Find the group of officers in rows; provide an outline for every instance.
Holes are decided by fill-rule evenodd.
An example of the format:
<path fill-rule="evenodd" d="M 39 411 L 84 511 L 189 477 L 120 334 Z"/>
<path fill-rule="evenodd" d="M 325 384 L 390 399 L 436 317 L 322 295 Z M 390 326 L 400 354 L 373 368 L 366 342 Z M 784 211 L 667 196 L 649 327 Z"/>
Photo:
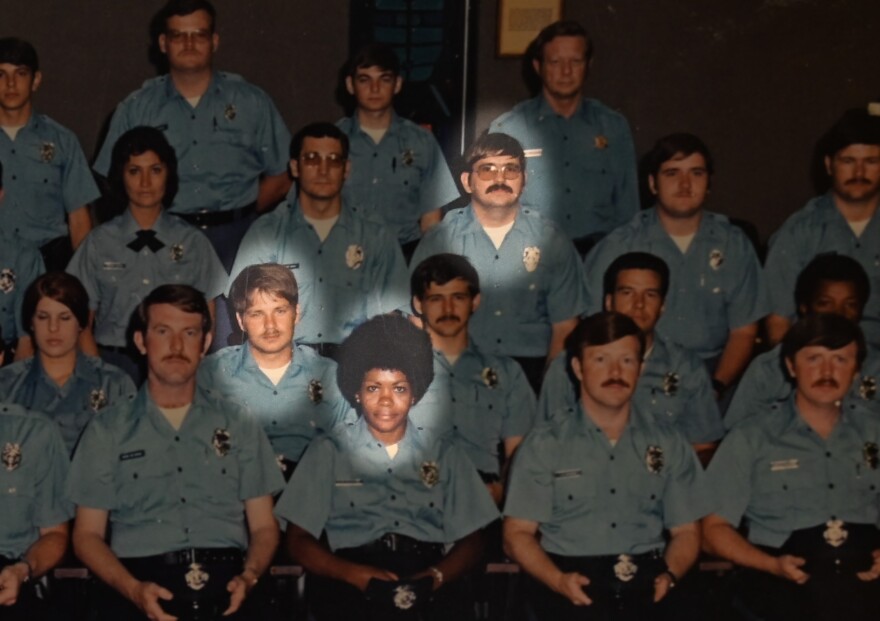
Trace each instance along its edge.
<path fill-rule="evenodd" d="M 593 46 L 580 24 L 552 23 L 536 39 L 533 64 L 543 90 L 497 120 L 464 154 L 460 183 L 471 200 L 465 208 L 442 209 L 459 195 L 448 166 L 431 133 L 395 115 L 392 102 L 403 81 L 392 49 L 372 44 L 353 57 L 344 83 L 357 104 L 350 119 L 308 125 L 291 137 L 266 93 L 211 64 L 219 42 L 214 8 L 203 0 L 171 0 L 163 9 L 158 43 L 170 69 L 119 104 L 95 166 L 122 213 L 93 229 L 88 206 L 99 194 L 74 136 L 33 109 L 31 100 L 42 78 L 34 48 L 19 39 L 0 39 L 0 269 L 2 329 L 11 363 L 0 370 L 0 615 L 33 619 L 47 607 L 40 580 L 72 550 L 97 579 L 94 612 L 107 619 L 263 619 L 265 574 L 278 548 L 306 570 L 309 607 L 316 619 L 473 619 L 473 571 L 498 541 L 524 572 L 529 614 L 538 619 L 640 619 L 686 614 L 687 576 L 701 549 L 736 563 L 734 607 L 749 619 L 876 618 L 880 606 L 878 328 L 880 324 L 880 119 L 864 109 L 847 112 L 821 141 L 831 188 L 790 218 L 773 238 L 763 269 L 747 237 L 724 216 L 703 210 L 714 170 L 711 152 L 696 135 L 678 133 L 661 138 L 643 160 L 655 207 L 639 212 L 634 150 L 625 118 L 582 93 Z M 755 338 L 764 319 L 771 349 L 755 357 Z"/>

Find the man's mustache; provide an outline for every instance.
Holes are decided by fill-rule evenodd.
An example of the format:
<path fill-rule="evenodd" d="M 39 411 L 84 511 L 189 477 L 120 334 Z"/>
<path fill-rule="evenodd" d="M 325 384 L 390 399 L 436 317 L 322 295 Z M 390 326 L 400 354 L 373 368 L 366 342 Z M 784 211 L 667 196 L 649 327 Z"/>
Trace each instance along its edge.
<path fill-rule="evenodd" d="M 602 387 L 606 387 L 616 385 L 626 388 L 630 388 L 630 384 L 625 381 L 621 379 L 616 379 L 612 378 L 602 383 Z"/>
<path fill-rule="evenodd" d="M 172 354 L 167 356 L 162 359 L 164 361 L 175 360 L 179 360 L 190 363 L 192 362 L 190 358 L 181 354 Z"/>
<path fill-rule="evenodd" d="M 834 388 L 839 388 L 839 384 L 835 379 L 831 378 L 823 378 L 818 380 L 812 384 L 813 387 L 817 387 L 826 386 Z"/>
<path fill-rule="evenodd" d="M 514 193 L 511 187 L 504 184 L 494 184 L 489 186 L 486 190 L 487 194 L 496 191 L 504 191 L 508 193 Z"/>
<path fill-rule="evenodd" d="M 857 177 L 846 180 L 843 185 L 866 185 L 870 186 L 871 182 L 867 179 L 862 177 Z"/>
<path fill-rule="evenodd" d="M 455 315 L 443 315 L 437 319 L 437 323 L 441 323 L 446 321 L 450 321 L 459 323 L 461 322 L 461 318 Z"/>

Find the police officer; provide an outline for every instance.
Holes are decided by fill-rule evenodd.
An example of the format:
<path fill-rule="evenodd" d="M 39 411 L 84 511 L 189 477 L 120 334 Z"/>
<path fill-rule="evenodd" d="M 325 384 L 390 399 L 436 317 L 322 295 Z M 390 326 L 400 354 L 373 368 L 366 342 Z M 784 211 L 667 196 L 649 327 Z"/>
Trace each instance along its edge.
<path fill-rule="evenodd" d="M 289 478 L 311 439 L 321 431 L 328 431 L 353 413 L 336 386 L 336 364 L 308 347 L 294 344 L 295 326 L 299 319 L 298 286 L 290 268 L 277 264 L 248 265 L 234 280 L 230 292 L 238 323 L 247 338 L 243 345 L 224 348 L 207 357 L 199 369 L 198 382 L 243 404 L 261 424 L 269 439 L 286 478 Z"/>
<path fill-rule="evenodd" d="M 697 522 L 709 509 L 702 468 L 687 441 L 668 424 L 631 403 L 644 352 L 644 334 L 630 318 L 618 313 L 602 313 L 586 318 L 565 341 L 571 368 L 580 383 L 580 413 L 536 427 L 525 439 L 514 460 L 504 513 L 505 551 L 532 579 L 527 584 L 527 598 L 538 620 L 597 619 L 608 620 L 657 618 L 664 612 L 661 603 L 696 560 L 701 542 Z"/>
<path fill-rule="evenodd" d="M 241 407 L 195 385 L 198 363 L 209 346 L 211 318 L 206 301 L 198 291 L 186 285 L 164 285 L 154 290 L 138 307 L 135 343 L 147 360 L 148 379 L 135 398 L 102 411 L 86 429 L 75 454 L 67 487 L 68 495 L 77 506 L 73 538 L 76 554 L 106 587 L 96 606 L 101 618 L 170 620 L 177 619 L 255 618 L 255 612 L 240 607 L 267 568 L 278 543 L 278 526 L 272 514 L 272 495 L 284 485 L 269 444 L 259 424 Z"/>
<path fill-rule="evenodd" d="M 395 238 L 381 222 L 373 219 L 357 204 L 350 203 L 342 197 L 343 183 L 351 168 L 348 158 L 348 138 L 338 127 L 329 123 L 312 123 L 299 130 L 290 144 L 290 170 L 297 182 L 297 195 L 257 221 L 243 240 L 232 271 L 236 275 L 248 265 L 270 262 L 280 263 L 292 270 L 299 286 L 302 315 L 297 329 L 298 339 L 330 357 L 351 330 L 371 316 L 404 307 L 408 302 L 405 261 Z"/>
<path fill-rule="evenodd" d="M 79 246 L 92 227 L 88 204 L 98 198 L 100 194 L 76 136 L 50 118 L 34 111 L 32 99 L 42 80 L 37 53 L 30 43 L 13 37 L 0 38 L 0 130 L 0 157 L 7 169 L 6 201 L 0 209 L 0 216 L 9 235 L 26 241 L 40 248 L 44 261 L 50 270 L 63 270 L 75 249 Z"/>
<path fill-rule="evenodd" d="M 393 99 L 403 86 L 399 59 L 393 48 L 384 44 L 373 43 L 362 48 L 349 62 L 345 86 L 356 102 L 354 114 L 336 123 L 349 138 L 352 169 L 345 183 L 344 194 L 348 202 L 356 203 L 394 230 L 406 257 L 410 258 L 421 234 L 441 220 L 441 207 L 458 198 L 459 193 L 440 147 L 431 132 L 397 115 L 393 107 Z"/>
<path fill-rule="evenodd" d="M 288 522 L 286 540 L 291 555 L 309 571 L 308 591 L 316 619 L 365 619 L 372 621 L 391 619 L 473 619 L 473 600 L 462 595 L 460 577 L 478 562 L 482 548 L 481 528 L 497 518 L 497 512 L 472 463 L 449 438 L 439 439 L 418 429 L 408 418 L 409 409 L 421 398 L 432 379 L 431 339 L 400 315 L 376 316 L 355 329 L 344 343 L 339 358 L 338 377 L 340 389 L 361 415 L 357 422 L 341 426 L 331 434 L 316 438 L 304 455 L 277 506 L 276 513 Z M 326 544 L 318 540 L 326 533 Z M 444 555 L 444 544 L 452 547 Z"/>
<path fill-rule="evenodd" d="M 671 423 L 689 440 L 705 464 L 724 431 L 709 376 L 702 361 L 695 353 L 676 345 L 654 329 L 662 315 L 669 288 L 669 268 L 663 260 L 651 253 L 631 252 L 622 255 L 613 261 L 604 274 L 603 284 L 605 310 L 618 312 L 630 317 L 644 333 L 646 346 L 642 367 L 633 397 L 634 403 L 643 411 L 650 411 Z M 564 352 L 552 362 L 545 377 L 539 401 L 540 417 L 546 419 L 552 415 L 570 416 L 576 411 L 580 385 L 572 381 Z"/>
<path fill-rule="evenodd" d="M 66 269 L 82 282 L 88 292 L 91 311 L 89 325 L 82 338 L 83 352 L 92 355 L 100 354 L 103 359 L 124 369 L 139 383 L 143 379 L 138 357 L 130 348 L 127 333 L 132 312 L 140 301 L 157 286 L 167 283 L 195 285 L 206 294 L 213 315 L 215 308 L 214 298 L 222 294 L 227 276 L 209 241 L 199 229 L 165 212 L 174 200 L 178 188 L 177 161 L 174 151 L 160 131 L 152 127 L 138 126 L 124 133 L 114 146 L 110 180 L 115 195 L 128 205 L 122 214 L 96 228 L 77 252 Z"/>
<path fill-rule="evenodd" d="M 523 205 L 548 217 L 573 238 L 582 255 L 602 235 L 627 222 L 638 210 L 638 193 L 635 151 L 629 125 L 623 116 L 595 99 L 584 98 L 584 86 L 594 51 L 594 45 L 583 26 L 573 21 L 559 21 L 546 26 L 533 42 L 534 56 L 531 64 L 541 81 L 541 92 L 535 98 L 522 102 L 492 122 L 489 131 L 506 133 L 517 139 L 525 150 L 529 183 L 522 196 Z"/>
<path fill-rule="evenodd" d="M 431 338 L 434 364 L 434 378 L 423 398 L 409 411 L 410 420 L 419 427 L 441 434 L 451 432 L 474 464 L 497 504 L 502 502 L 504 477 L 514 452 L 533 424 L 535 412 L 535 397 L 519 365 L 511 358 L 483 353 L 469 338 L 468 326 L 471 315 L 480 304 L 480 282 L 476 271 L 466 258 L 452 254 L 440 254 L 425 258 L 411 274 L 412 306 Z M 499 444 L 504 449 L 499 456 Z"/>
<path fill-rule="evenodd" d="M 495 133 L 480 136 L 465 154 L 466 169 L 461 176 L 462 185 L 471 196 L 470 206 L 449 212 L 442 222 L 422 239 L 413 257 L 413 265 L 434 254 L 448 252 L 465 255 L 477 271 L 482 282 L 482 303 L 472 317 L 469 332 L 477 346 L 486 353 L 514 357 L 521 365 L 534 389 L 538 389 L 545 366 L 562 349 L 564 338 L 576 324 L 577 316 L 586 309 L 586 295 L 577 254 L 559 228 L 533 211 L 520 205 L 520 197 L 526 184 L 525 159 L 522 148 L 516 140 L 505 134 Z"/>
<path fill-rule="evenodd" d="M 133 381 L 124 371 L 95 357 L 85 355 L 77 349 L 79 336 L 88 323 L 89 315 L 88 295 L 80 282 L 72 275 L 62 272 L 50 272 L 37 278 L 26 290 L 21 311 L 37 350 L 34 356 L 0 369 L 0 401 L 15 403 L 47 415 L 58 424 L 68 453 L 72 453 L 81 432 L 93 415 L 105 407 L 119 402 L 136 391 Z"/>
<path fill-rule="evenodd" d="M 706 550 L 742 566 L 735 591 L 739 607 L 750 619 L 781 620 L 877 619 L 880 611 L 880 533 L 877 528 L 880 493 L 880 422 L 875 414 L 841 407 L 840 403 L 866 354 L 862 331 L 853 323 L 839 315 L 821 314 L 804 317 L 790 328 L 783 340 L 781 354 L 787 371 L 798 385 L 791 397 L 776 409 L 766 409 L 731 429 L 708 467 L 708 479 L 713 488 L 720 490 L 718 510 L 703 521 Z M 746 537 L 736 530 L 741 521 L 748 530 Z"/>

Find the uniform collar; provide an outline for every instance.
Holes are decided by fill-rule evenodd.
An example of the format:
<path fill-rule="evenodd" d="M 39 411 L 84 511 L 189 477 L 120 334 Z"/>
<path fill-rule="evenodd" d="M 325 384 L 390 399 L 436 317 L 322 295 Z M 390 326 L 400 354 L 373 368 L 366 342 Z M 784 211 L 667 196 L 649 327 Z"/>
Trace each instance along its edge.
<path fill-rule="evenodd" d="M 537 101 L 537 121 L 541 122 L 547 119 L 564 118 L 553 109 L 542 92 L 534 99 Z M 588 118 L 589 112 L 586 99 L 582 98 L 575 113 L 570 118 L 572 119 L 577 117 Z"/>
<path fill-rule="evenodd" d="M 100 378 L 96 367 L 88 361 L 84 354 L 77 350 L 76 356 L 75 367 L 70 379 L 66 382 L 64 386 L 60 387 L 50 378 L 46 372 L 38 353 L 32 357 L 28 370 L 29 382 L 35 382 L 41 381 L 57 389 L 64 389 L 69 387 L 78 381 L 94 384 L 99 382 Z"/>
<path fill-rule="evenodd" d="M 165 94 L 168 99 L 172 99 L 176 98 L 185 101 L 186 100 L 177 89 L 174 83 L 170 73 L 163 75 L 165 82 Z M 220 75 L 217 71 L 212 71 L 212 76 L 208 87 L 201 96 L 199 103 L 201 103 L 201 99 L 210 93 L 218 94 L 222 93 L 222 80 L 219 79 Z"/>
<path fill-rule="evenodd" d="M 358 413 L 358 419 L 353 425 L 353 440 L 357 446 L 364 446 L 374 449 L 379 449 L 385 452 L 385 446 L 373 436 L 363 416 Z M 400 450 L 407 449 L 411 449 L 416 450 L 424 448 L 424 444 L 422 434 L 412 420 L 408 417 L 405 433 L 403 437 L 398 444 Z"/>
<path fill-rule="evenodd" d="M 392 108 L 391 115 L 391 121 L 386 131 L 385 136 L 394 136 L 402 124 L 401 119 Z M 367 135 L 360 125 L 359 118 L 356 111 L 350 117 L 351 124 L 348 133 L 350 137 L 356 136 L 362 132 Z"/>
<path fill-rule="evenodd" d="M 779 404 L 780 416 L 780 420 L 779 435 L 792 432 L 806 433 L 819 439 L 819 437 L 801 416 L 795 402 L 797 391 L 794 387 L 791 393 L 785 401 Z M 840 433 L 838 430 L 849 423 L 850 418 L 846 408 L 841 407 L 839 418 L 828 440 Z"/>
<path fill-rule="evenodd" d="M 141 230 L 140 226 L 134 218 L 129 207 L 127 207 L 121 216 L 121 231 L 125 239 L 135 236 L 139 230 Z M 169 215 L 163 208 L 158 217 L 151 228 L 156 234 L 157 238 L 161 241 L 165 242 L 170 241 L 162 235 L 167 235 L 172 222 L 170 219 L 175 216 Z"/>
<path fill-rule="evenodd" d="M 232 375 L 240 375 L 242 372 L 263 374 L 254 357 L 250 345 L 246 342 L 241 345 L 235 365 L 232 370 Z M 283 378 L 297 375 L 303 370 L 302 360 L 303 354 L 303 348 L 295 344 L 293 345 L 293 356 Z"/>
<path fill-rule="evenodd" d="M 287 204 L 291 214 L 292 220 L 297 228 L 301 227 L 305 227 L 309 225 L 305 217 L 298 199 L 296 198 Z M 334 227 L 341 226 L 344 228 L 350 228 L 352 220 L 356 217 L 347 201 L 343 199 L 339 215 Z"/>
<path fill-rule="evenodd" d="M 475 232 L 485 233 L 483 226 L 477 218 L 475 212 L 474 203 L 470 203 L 467 207 L 462 209 L 459 216 L 462 220 L 465 233 L 477 233 Z M 524 216 L 530 213 L 528 209 L 520 205 L 511 230 L 512 231 L 524 232 L 525 228 L 524 222 L 526 218 Z"/>
<path fill-rule="evenodd" d="M 649 239 L 652 241 L 659 241 L 664 239 L 672 241 L 672 237 L 667 233 L 659 219 L 658 212 L 658 208 L 656 205 L 650 209 L 638 213 L 635 217 L 643 226 L 647 227 Z M 711 240 L 719 238 L 717 231 L 717 221 L 718 215 L 713 212 L 703 210 L 701 219 L 697 229 L 694 235 L 694 241 L 706 239 Z"/>

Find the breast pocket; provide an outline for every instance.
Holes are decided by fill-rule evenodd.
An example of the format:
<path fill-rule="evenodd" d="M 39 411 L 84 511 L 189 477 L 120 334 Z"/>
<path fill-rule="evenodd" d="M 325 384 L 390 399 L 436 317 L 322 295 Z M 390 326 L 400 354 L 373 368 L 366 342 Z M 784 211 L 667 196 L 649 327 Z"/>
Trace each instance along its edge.
<path fill-rule="evenodd" d="M 9 472 L 4 470 L 0 475 L 0 523 L 4 532 L 9 534 L 22 536 L 33 530 L 35 504 L 35 490 L 33 482 L 21 469 Z"/>
<path fill-rule="evenodd" d="M 594 502 L 597 494 L 597 483 L 594 477 L 586 476 L 582 468 L 563 468 L 556 470 L 552 473 L 553 481 L 554 513 L 563 516 L 569 513 L 575 512 L 586 503 Z"/>
<path fill-rule="evenodd" d="M 61 186 L 64 172 L 62 163 L 63 158 L 56 143 L 48 142 L 38 142 L 27 149 L 27 156 L 28 164 L 25 175 L 33 191 L 33 198 L 37 200 L 41 199 L 56 203 L 62 202 Z"/>
<path fill-rule="evenodd" d="M 662 515 L 663 507 L 663 497 L 667 478 L 661 473 L 653 474 L 646 469 L 632 474 L 629 479 L 627 492 L 637 504 L 639 508 L 638 515 Z"/>
<path fill-rule="evenodd" d="M 173 498 L 168 487 L 174 483 L 173 477 L 180 475 L 174 471 L 172 462 L 159 455 L 150 455 L 145 453 L 143 457 L 137 457 L 123 460 L 119 462 L 116 484 L 116 493 L 118 501 L 118 509 L 128 512 L 136 510 L 147 515 L 166 505 Z"/>
<path fill-rule="evenodd" d="M 785 464 L 781 461 L 761 466 L 766 469 L 758 478 L 755 483 L 755 513 L 778 514 L 787 514 L 793 511 L 812 510 L 824 503 L 824 490 L 820 489 L 821 484 L 820 479 L 812 475 L 809 468 L 800 463 L 797 468 L 790 468 L 791 463 Z"/>
<path fill-rule="evenodd" d="M 212 450 L 205 459 L 204 463 L 206 488 L 211 499 L 218 504 L 226 504 L 240 499 L 239 489 L 240 471 L 237 452 L 231 451 L 223 457 L 217 456 Z"/>

